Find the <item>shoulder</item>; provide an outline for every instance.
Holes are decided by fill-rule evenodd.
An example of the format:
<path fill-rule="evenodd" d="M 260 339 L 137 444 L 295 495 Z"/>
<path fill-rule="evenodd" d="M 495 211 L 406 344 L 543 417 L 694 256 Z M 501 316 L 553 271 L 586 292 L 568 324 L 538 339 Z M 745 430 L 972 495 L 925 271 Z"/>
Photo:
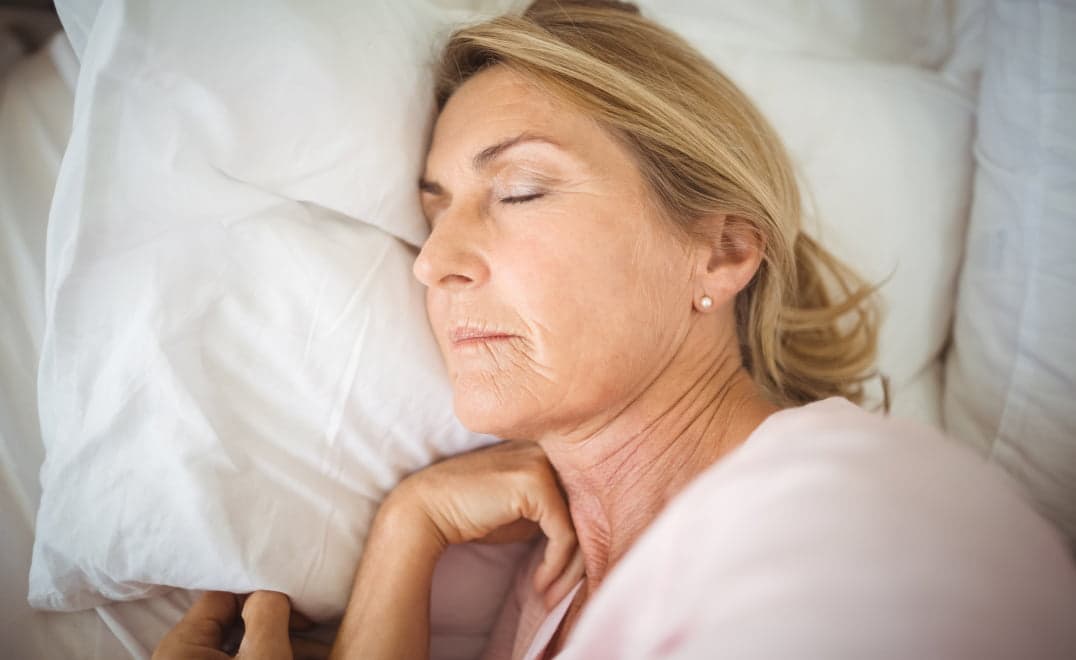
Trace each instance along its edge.
<path fill-rule="evenodd" d="M 862 495 L 861 503 L 877 505 L 888 498 L 900 498 L 890 505 L 914 508 L 916 503 L 935 498 L 948 502 L 974 498 L 989 498 L 993 504 L 1025 512 L 1028 508 L 1017 485 L 1007 474 L 965 445 L 934 428 L 915 421 L 889 417 L 866 411 L 845 399 L 834 397 L 803 406 L 782 410 L 765 419 L 743 445 L 700 475 L 683 494 L 686 500 L 708 499 L 708 491 L 733 489 L 754 497 L 775 497 L 792 490 L 799 496 L 821 497 L 830 492 Z"/>
<path fill-rule="evenodd" d="M 1068 623 L 1076 614 L 1076 572 L 1059 534 L 1033 511 L 1010 479 L 968 449 L 927 426 L 865 412 L 844 399 L 829 399 L 769 416 L 746 443 L 703 473 L 672 501 L 612 573 L 592 602 L 577 631 L 578 649 L 598 638 L 603 645 L 702 650 L 719 639 L 730 657 L 783 657 L 828 658 L 877 657 L 878 648 L 890 648 L 901 657 L 1065 657 L 1027 654 L 1044 643 L 1069 652 L 1076 649 L 1076 634 Z M 663 657 L 695 657 L 688 653 L 654 652 Z M 627 643 L 613 622 L 633 637 Z M 650 594 L 644 601 L 631 595 Z"/>
<path fill-rule="evenodd" d="M 779 537 L 812 540 L 833 550 L 845 549 L 853 553 L 893 548 L 918 549 L 936 559 L 967 552 L 982 555 L 984 545 L 1009 545 L 1015 557 L 1022 553 L 1012 542 L 1014 533 L 1022 538 L 1020 545 L 1036 538 L 1042 547 L 1054 547 L 1057 532 L 1032 509 L 1028 499 L 1010 476 L 965 445 L 924 424 L 868 412 L 841 398 L 835 397 L 800 407 L 783 410 L 768 417 L 743 445 L 700 475 L 669 508 L 670 524 L 705 522 L 709 525 L 750 521 L 751 538 Z"/>

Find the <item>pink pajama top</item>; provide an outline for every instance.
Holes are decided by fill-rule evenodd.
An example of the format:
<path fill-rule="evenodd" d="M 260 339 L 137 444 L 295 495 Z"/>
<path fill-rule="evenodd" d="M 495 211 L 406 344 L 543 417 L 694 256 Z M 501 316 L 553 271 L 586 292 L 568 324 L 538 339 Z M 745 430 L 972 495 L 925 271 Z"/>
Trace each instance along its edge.
<path fill-rule="evenodd" d="M 671 501 L 591 597 L 558 659 L 576 660 L 679 658 L 863 660 L 872 658 L 1076 659 L 1076 567 L 1060 533 L 1035 511 L 1013 479 L 969 449 L 926 425 L 867 412 L 840 397 L 773 413 L 738 448 L 702 473 Z M 530 584 L 544 550 L 544 541 L 521 564 L 482 658 L 489 660 L 541 658 L 582 582 L 549 613 Z"/>
<path fill-rule="evenodd" d="M 579 581 L 563 599 L 551 611 L 547 612 L 541 594 L 533 589 L 533 578 L 543 557 L 546 544 L 543 539 L 525 559 L 515 577 L 513 585 L 482 656 L 483 660 L 519 659 L 534 660 L 541 658 L 560 625 L 583 581 Z"/>

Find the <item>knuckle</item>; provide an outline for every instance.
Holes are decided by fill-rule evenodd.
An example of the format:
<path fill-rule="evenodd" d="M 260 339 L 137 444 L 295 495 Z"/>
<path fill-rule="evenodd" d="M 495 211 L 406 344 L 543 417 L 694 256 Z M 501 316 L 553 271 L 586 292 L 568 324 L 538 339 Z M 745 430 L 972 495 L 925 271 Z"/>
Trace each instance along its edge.
<path fill-rule="evenodd" d="M 193 621 L 189 625 L 188 630 L 190 637 L 201 639 L 217 638 L 223 636 L 225 631 L 222 625 L 216 621 L 206 619 Z"/>
<path fill-rule="evenodd" d="M 517 487 L 528 493 L 532 493 L 542 490 L 545 484 L 543 476 L 540 472 L 535 470 L 530 466 L 523 466 L 525 467 L 514 470 L 513 475 L 513 480 Z"/>

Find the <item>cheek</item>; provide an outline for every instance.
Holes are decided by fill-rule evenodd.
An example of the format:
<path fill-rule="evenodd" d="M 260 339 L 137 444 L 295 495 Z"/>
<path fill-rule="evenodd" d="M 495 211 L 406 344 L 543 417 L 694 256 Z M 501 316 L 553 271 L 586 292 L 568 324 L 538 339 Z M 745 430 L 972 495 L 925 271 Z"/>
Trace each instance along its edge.
<path fill-rule="evenodd" d="M 526 437 L 528 431 L 555 423 L 554 417 L 573 414 L 574 408 L 589 398 L 587 391 L 594 383 L 592 371 L 606 361 L 602 351 L 609 349 L 598 320 L 618 310 L 612 293 L 619 287 L 610 275 L 604 256 L 585 249 L 576 237 L 545 231 L 532 231 L 504 237 L 490 251 L 490 282 L 479 297 L 490 309 L 499 310 L 505 323 L 522 334 L 522 338 L 481 346 L 474 350 L 445 352 L 453 384 L 457 416 L 470 430 L 502 436 Z M 622 319 L 610 319 L 613 323 L 622 324 Z"/>
<path fill-rule="evenodd" d="M 617 293 L 628 283 L 623 281 L 621 269 L 612 269 L 613 258 L 608 243 L 597 248 L 590 238 L 573 232 L 551 233 L 535 236 L 507 254 L 499 287 L 508 303 L 516 309 L 534 336 L 538 357 L 545 361 L 559 361 L 575 359 L 580 352 L 590 353 L 590 344 L 601 336 L 596 327 L 605 319 L 613 320 L 618 311 Z"/>
<path fill-rule="evenodd" d="M 489 252 L 491 279 L 479 298 L 492 310 L 504 313 L 499 318 L 525 335 L 522 339 L 485 347 L 468 355 L 445 351 L 456 398 L 456 413 L 469 429 L 502 436 L 524 437 L 527 432 L 599 411 L 631 393 L 633 387 L 644 381 L 662 359 L 671 341 L 676 295 L 669 261 L 677 255 L 654 251 L 653 237 L 642 231 L 628 232 L 622 229 L 628 223 L 614 218 L 584 226 L 572 218 L 561 218 L 554 222 L 536 223 L 502 234 Z M 431 306 L 431 319 L 437 314 L 435 301 Z"/>
<path fill-rule="evenodd" d="M 596 221 L 585 231 L 534 233 L 525 242 L 504 251 L 504 264 L 499 270 L 499 289 L 506 302 L 518 312 L 534 336 L 532 360 L 545 371 L 541 375 L 571 397 L 580 398 L 585 390 L 614 393 L 660 349 L 658 343 L 667 342 L 669 323 L 674 321 L 675 287 L 671 269 L 663 262 L 677 257 L 656 252 L 647 241 L 653 238 L 638 230 L 639 241 L 621 229 L 629 222 L 608 220 L 609 230 Z"/>

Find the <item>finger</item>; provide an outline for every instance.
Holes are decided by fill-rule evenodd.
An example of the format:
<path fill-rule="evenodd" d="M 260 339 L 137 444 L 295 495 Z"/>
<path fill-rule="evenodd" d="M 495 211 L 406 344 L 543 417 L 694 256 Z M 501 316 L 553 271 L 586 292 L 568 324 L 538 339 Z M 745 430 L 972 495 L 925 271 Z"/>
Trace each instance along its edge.
<path fill-rule="evenodd" d="M 269 591 L 256 591 L 248 597 L 242 609 L 242 616 L 245 627 L 245 633 L 237 655 L 240 660 L 293 660 L 288 629 L 291 608 L 289 598 L 282 593 Z"/>
<path fill-rule="evenodd" d="M 550 586 L 543 596 L 545 606 L 547 611 L 552 610 L 575 586 L 585 575 L 585 568 L 582 550 L 577 546 L 571 560 L 565 569 Z"/>
<path fill-rule="evenodd" d="M 548 586 L 564 569 L 568 565 L 577 544 L 576 536 L 567 507 L 557 494 L 545 497 L 543 510 L 538 512 L 537 522 L 548 539 L 542 562 L 535 576 L 535 586 L 538 591 L 544 591 Z"/>
<path fill-rule="evenodd" d="M 178 639 L 187 644 L 209 648 L 218 648 L 223 640 L 225 632 L 235 620 L 238 610 L 237 598 L 231 593 L 217 591 L 208 591 L 203 594 L 190 608 L 181 620 L 168 635 L 174 639 Z"/>

